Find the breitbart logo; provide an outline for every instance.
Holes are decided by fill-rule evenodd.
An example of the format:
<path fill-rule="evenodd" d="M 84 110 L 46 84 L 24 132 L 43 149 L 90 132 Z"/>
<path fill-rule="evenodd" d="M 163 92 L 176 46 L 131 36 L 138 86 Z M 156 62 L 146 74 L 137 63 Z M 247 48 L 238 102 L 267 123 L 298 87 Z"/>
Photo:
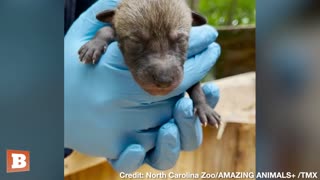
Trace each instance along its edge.
<path fill-rule="evenodd" d="M 7 173 L 18 172 L 22 172 L 29 171 L 30 169 L 30 153 L 29 151 L 15 150 L 7 150 Z"/>

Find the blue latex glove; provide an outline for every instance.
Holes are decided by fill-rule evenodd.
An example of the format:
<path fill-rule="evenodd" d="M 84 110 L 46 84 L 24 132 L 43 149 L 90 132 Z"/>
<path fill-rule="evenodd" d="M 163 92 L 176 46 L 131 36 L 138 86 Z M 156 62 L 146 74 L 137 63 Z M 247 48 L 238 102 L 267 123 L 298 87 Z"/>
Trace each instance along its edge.
<path fill-rule="evenodd" d="M 98 29 L 106 25 L 97 21 L 95 17 L 98 12 L 107 9 L 112 9 L 117 6 L 118 0 L 100 0 L 81 15 L 71 28 L 65 37 L 65 70 L 65 87 L 64 91 L 65 97 L 65 146 L 90 155 L 106 157 L 117 171 L 131 172 L 140 167 L 144 162 L 158 169 L 168 169 L 174 166 L 181 150 L 192 150 L 198 147 L 202 141 L 202 129 L 199 120 L 194 117 L 192 102 L 189 98 L 183 98 L 184 92 L 190 87 L 204 77 L 214 64 L 220 53 L 220 47 L 214 42 L 217 36 L 216 30 L 209 26 L 192 28 L 189 52 L 189 57 L 184 66 L 184 80 L 178 88 L 166 96 L 151 96 L 136 84 L 125 64 L 121 53 L 116 42 L 109 45 L 107 51 L 96 65 L 85 65 L 80 63 L 77 51 L 83 44 L 92 39 Z M 214 107 L 218 100 L 219 94 L 218 88 L 212 84 L 204 87 L 204 91 L 207 97 L 207 101 Z"/>

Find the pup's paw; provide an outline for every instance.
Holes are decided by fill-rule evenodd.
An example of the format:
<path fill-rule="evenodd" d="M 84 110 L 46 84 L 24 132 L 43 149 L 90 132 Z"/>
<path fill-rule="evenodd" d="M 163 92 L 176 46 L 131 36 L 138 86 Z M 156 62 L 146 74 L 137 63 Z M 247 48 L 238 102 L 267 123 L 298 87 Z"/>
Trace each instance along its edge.
<path fill-rule="evenodd" d="M 195 105 L 195 112 L 198 116 L 200 120 L 200 121 L 205 127 L 208 124 L 212 126 L 218 127 L 220 124 L 220 118 L 221 118 L 219 114 L 214 111 L 208 104 L 197 104 L 199 105 Z"/>
<path fill-rule="evenodd" d="M 106 51 L 107 47 L 107 43 L 104 41 L 97 39 L 93 39 L 85 44 L 80 48 L 78 52 L 79 56 L 81 62 L 85 63 L 89 63 L 94 64 L 99 60 L 102 54 Z"/>

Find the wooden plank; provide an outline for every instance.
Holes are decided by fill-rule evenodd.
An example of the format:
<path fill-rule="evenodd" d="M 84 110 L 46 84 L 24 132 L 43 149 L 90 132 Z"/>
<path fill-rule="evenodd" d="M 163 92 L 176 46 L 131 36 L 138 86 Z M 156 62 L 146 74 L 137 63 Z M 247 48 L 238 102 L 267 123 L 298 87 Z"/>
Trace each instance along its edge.
<path fill-rule="evenodd" d="M 250 125 L 246 124 L 242 124 L 238 130 L 238 142 L 237 151 L 236 166 L 235 170 L 238 172 L 255 172 L 256 170 L 256 166 L 252 166 L 252 164 L 254 164 L 256 160 L 255 152 L 256 148 L 255 126 Z"/>
<path fill-rule="evenodd" d="M 255 123 L 255 108 L 256 104 L 255 81 L 255 72 L 250 72 L 246 73 L 240 75 L 228 77 L 215 81 L 215 84 L 219 87 L 220 91 L 220 99 L 215 109 L 221 115 L 224 122 L 247 123 Z"/>
<path fill-rule="evenodd" d="M 244 171 L 249 172 L 255 172 L 255 73 L 244 74 L 219 80 L 215 83 L 220 87 L 221 93 L 221 97 L 216 109 L 222 116 L 224 121 L 228 123 L 221 141 L 217 140 L 217 129 L 208 127 L 204 129 L 204 136 L 203 143 L 199 149 L 191 152 L 182 152 L 175 167 L 162 173 L 168 174 L 172 172 L 180 173 L 223 172 Z M 65 180 L 85 180 L 92 179 L 96 180 L 109 179 L 121 179 L 118 173 L 114 171 L 110 165 L 106 162 L 104 158 L 94 158 L 77 153 L 65 159 Z M 162 172 L 151 168 L 145 165 L 136 171 L 145 174 L 148 172 L 156 174 Z"/>
<path fill-rule="evenodd" d="M 228 125 L 228 126 L 223 137 L 220 141 L 215 138 L 217 130 L 212 128 L 204 128 L 204 141 L 200 148 L 192 152 L 182 152 L 175 167 L 169 170 L 163 171 L 159 171 L 145 165 L 136 171 L 146 175 L 147 171 L 149 173 L 157 174 L 162 172 L 168 176 L 170 172 L 181 173 L 197 173 L 201 174 L 203 172 L 211 173 L 218 172 L 255 172 L 255 142 L 253 134 L 255 133 L 255 126 L 251 124 L 244 128 L 242 124 L 232 123 Z M 92 179 L 97 180 L 111 179 L 116 180 L 121 180 L 119 173 L 115 172 L 109 164 L 105 163 L 100 163 L 85 170 L 80 171 L 77 173 L 65 176 L 65 180 L 88 180 Z M 152 178 L 155 179 L 173 179 L 175 178 Z M 136 178 L 140 180 L 144 178 Z"/>
<path fill-rule="evenodd" d="M 87 156 L 76 151 L 74 152 L 64 160 L 64 174 L 67 175 L 73 174 L 78 172 L 81 171 L 85 170 L 98 164 L 106 162 L 105 158 Z"/>

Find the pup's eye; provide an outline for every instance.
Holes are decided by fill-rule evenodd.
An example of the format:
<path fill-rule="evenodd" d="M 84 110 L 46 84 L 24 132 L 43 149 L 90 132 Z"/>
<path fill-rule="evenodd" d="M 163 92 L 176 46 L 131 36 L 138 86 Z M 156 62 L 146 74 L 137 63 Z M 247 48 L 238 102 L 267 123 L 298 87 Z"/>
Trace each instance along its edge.
<path fill-rule="evenodd" d="M 129 41 L 133 43 L 140 43 L 140 40 L 135 38 L 130 38 Z"/>
<path fill-rule="evenodd" d="M 179 39 L 178 37 L 176 41 L 179 43 L 186 43 L 188 41 L 189 37 L 187 36 L 180 36 Z"/>
<path fill-rule="evenodd" d="M 142 45 L 142 41 L 136 38 L 128 38 L 126 42 L 126 43 L 132 47 L 141 46 Z"/>
<path fill-rule="evenodd" d="M 188 39 L 189 38 L 187 33 L 183 31 L 174 31 L 170 33 L 169 36 L 170 40 L 175 41 L 173 42 L 187 41 Z"/>
<path fill-rule="evenodd" d="M 126 41 L 133 43 L 141 43 L 141 41 L 138 37 L 134 36 L 127 36 L 126 39 Z"/>
<path fill-rule="evenodd" d="M 142 42 L 136 39 L 129 39 L 125 42 L 126 46 L 125 44 L 128 53 L 129 51 L 131 54 L 135 54 L 140 53 L 144 50 L 144 46 L 143 46 Z"/>

